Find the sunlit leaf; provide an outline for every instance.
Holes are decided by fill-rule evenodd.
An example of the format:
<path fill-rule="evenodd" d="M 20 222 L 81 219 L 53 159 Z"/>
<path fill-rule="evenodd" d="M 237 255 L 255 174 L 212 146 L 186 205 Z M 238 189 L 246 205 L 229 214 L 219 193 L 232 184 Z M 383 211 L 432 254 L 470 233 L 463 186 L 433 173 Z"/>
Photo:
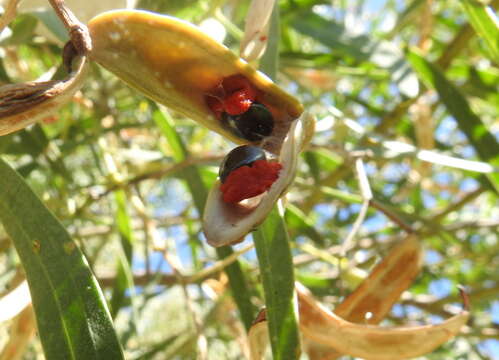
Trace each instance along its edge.
<path fill-rule="evenodd" d="M 499 59 L 499 21 L 492 7 L 476 0 L 462 0 L 461 3 L 473 27 L 479 36 L 484 39 L 492 55 L 492 59 Z"/>
<path fill-rule="evenodd" d="M 122 307 L 129 302 L 125 301 L 129 297 L 132 308 L 131 311 L 132 315 L 130 318 L 130 332 L 136 331 L 136 311 L 135 296 L 136 296 L 133 278 L 132 267 L 134 238 L 133 240 L 131 219 L 128 214 L 127 208 L 126 195 L 123 190 L 116 190 L 115 195 L 117 228 L 120 236 L 120 247 L 117 258 L 118 258 L 117 264 L 116 281 L 110 301 L 112 318 L 115 318 Z"/>
<path fill-rule="evenodd" d="M 261 276 L 264 289 L 270 340 L 274 359 L 290 360 L 299 358 L 300 350 L 299 334 L 297 324 L 297 306 L 294 288 L 293 266 L 288 236 L 282 213 L 275 207 L 270 213 L 262 225 L 253 234 L 259 262 Z"/>
<path fill-rule="evenodd" d="M 46 357 L 52 359 L 122 359 L 123 355 L 119 344 L 102 294 L 96 280 L 92 274 L 85 259 L 75 243 L 58 221 L 31 190 L 21 177 L 2 160 L 0 161 L 0 219 L 15 245 L 25 270 L 37 319 L 38 327 Z"/>
<path fill-rule="evenodd" d="M 453 83 L 452 84 L 437 67 L 425 59 L 416 50 L 410 50 L 407 56 L 413 67 L 425 84 L 429 87 L 433 88 L 438 92 L 440 99 L 447 109 L 457 122 L 460 129 L 466 136 L 482 160 L 495 167 L 499 166 L 499 145 L 496 139 L 489 131 L 483 122 L 474 112 L 466 99 Z M 499 174 L 497 172 L 489 175 L 497 190 L 499 191 Z"/>

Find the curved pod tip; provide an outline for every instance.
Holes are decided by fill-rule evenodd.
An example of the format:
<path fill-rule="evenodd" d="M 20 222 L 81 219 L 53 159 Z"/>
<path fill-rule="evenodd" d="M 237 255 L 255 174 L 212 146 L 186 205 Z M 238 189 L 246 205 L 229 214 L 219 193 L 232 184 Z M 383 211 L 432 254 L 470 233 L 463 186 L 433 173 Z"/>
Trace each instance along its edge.
<path fill-rule="evenodd" d="M 30 82 L 18 84 L 10 84 L 0 87 L 0 136 L 8 134 L 22 129 L 41 120 L 50 116 L 63 105 L 70 102 L 77 90 L 79 90 L 83 84 L 86 75 L 88 62 L 86 57 L 78 57 L 73 60 L 73 66 L 74 70 L 63 80 L 56 80 L 41 82 Z"/>
<path fill-rule="evenodd" d="M 238 144 L 251 143 L 262 146 L 270 152 L 278 153 L 292 122 L 299 117 L 303 110 L 302 105 L 293 97 L 282 90 L 263 74 L 257 71 L 222 45 L 191 24 L 176 18 L 139 10 L 116 10 L 101 14 L 91 20 L 88 24 L 93 46 L 90 58 L 112 72 L 132 87 L 140 91 L 150 98 L 171 108 L 221 134 Z M 206 96 L 214 92 L 219 87 L 223 80 L 234 75 L 243 75 L 258 92 L 259 100 L 271 110 L 275 120 L 274 128 L 268 139 L 260 141 L 249 141 L 223 127 L 220 120 L 207 105 Z"/>

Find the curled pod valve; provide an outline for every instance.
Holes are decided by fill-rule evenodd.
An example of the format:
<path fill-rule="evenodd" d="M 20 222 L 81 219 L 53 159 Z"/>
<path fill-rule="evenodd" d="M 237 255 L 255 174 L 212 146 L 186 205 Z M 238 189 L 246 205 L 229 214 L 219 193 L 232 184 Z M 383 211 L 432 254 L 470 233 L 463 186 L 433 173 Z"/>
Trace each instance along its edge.
<path fill-rule="evenodd" d="M 293 180 L 296 171 L 298 155 L 307 137 L 304 135 L 308 132 L 310 118 L 306 115 L 293 124 L 278 156 L 269 158 L 270 151 L 265 149 L 268 160 L 261 159 L 263 150 L 246 145 L 241 148 L 234 149 L 223 162 L 220 172 L 221 181 L 216 181 L 209 193 L 203 215 L 203 230 L 209 244 L 216 247 L 232 244 L 242 241 L 246 235 L 262 222 L 274 206 L 277 201 L 285 192 Z"/>

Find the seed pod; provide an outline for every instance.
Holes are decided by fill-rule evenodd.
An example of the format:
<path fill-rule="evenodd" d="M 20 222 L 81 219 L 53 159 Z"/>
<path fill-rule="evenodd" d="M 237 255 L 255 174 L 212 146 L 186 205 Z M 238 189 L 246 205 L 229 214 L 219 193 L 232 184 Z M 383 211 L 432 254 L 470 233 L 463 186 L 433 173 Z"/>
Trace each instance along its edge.
<path fill-rule="evenodd" d="M 230 115 L 226 113 L 223 113 L 222 118 L 222 123 L 234 133 L 238 136 L 251 141 L 259 141 L 272 134 L 272 131 L 274 126 L 274 122 L 272 114 L 264 105 L 257 103 L 253 103 L 245 113 L 238 115 Z"/>
<path fill-rule="evenodd" d="M 407 290 L 419 272 L 421 267 L 423 252 L 420 240 L 414 235 L 410 235 L 405 240 L 393 247 L 381 262 L 377 264 L 359 286 L 338 305 L 334 309 L 334 313 L 349 322 L 373 325 L 380 323 L 400 297 L 403 292 Z M 333 360 L 344 355 L 333 347 L 315 342 L 307 336 L 303 336 L 303 343 L 311 359 L 315 358 Z M 368 312 L 373 316 L 367 321 L 365 317 Z"/>
<path fill-rule="evenodd" d="M 228 203 L 223 201 L 222 185 L 220 181 L 215 182 L 208 196 L 203 216 L 203 230 L 209 244 L 216 247 L 232 244 L 242 241 L 246 235 L 263 221 L 271 210 L 278 199 L 284 194 L 294 178 L 296 170 L 298 155 L 306 143 L 313 128 L 313 118 L 304 113 L 298 121 L 294 122 L 284 142 L 277 161 L 282 165 L 278 178 L 262 197 L 251 199 L 246 203 Z"/>
<path fill-rule="evenodd" d="M 222 183 L 224 183 L 226 178 L 231 172 L 240 167 L 245 166 L 251 166 L 251 164 L 258 160 L 267 160 L 264 151 L 260 148 L 254 146 L 248 145 L 244 145 L 235 148 L 225 157 L 220 167 L 219 172 L 219 176 Z"/>
<path fill-rule="evenodd" d="M 93 47 L 89 57 L 150 98 L 171 108 L 221 134 L 238 144 L 252 143 L 263 147 L 267 151 L 278 154 L 291 125 L 302 113 L 303 107 L 296 99 L 279 88 L 267 77 L 233 54 L 230 50 L 187 22 L 171 17 L 138 10 L 117 10 L 101 14 L 91 20 L 88 25 Z M 258 94 L 257 101 L 265 106 L 273 115 L 273 126 L 269 139 L 249 140 L 225 127 L 206 102 L 208 96 L 218 97 L 213 91 L 223 85 L 223 80 L 239 74 L 247 79 Z"/>
<path fill-rule="evenodd" d="M 308 290 L 302 285 L 297 282 L 296 286 L 300 307 L 300 327 L 302 334 L 320 344 L 335 348 L 338 352 L 356 357 L 377 360 L 404 359 L 419 356 L 430 352 L 459 333 L 460 329 L 465 325 L 470 316 L 467 296 L 462 292 L 465 309 L 458 314 L 437 325 L 409 326 L 405 327 L 385 327 L 353 323 L 345 320 L 328 310 L 314 299 Z"/>

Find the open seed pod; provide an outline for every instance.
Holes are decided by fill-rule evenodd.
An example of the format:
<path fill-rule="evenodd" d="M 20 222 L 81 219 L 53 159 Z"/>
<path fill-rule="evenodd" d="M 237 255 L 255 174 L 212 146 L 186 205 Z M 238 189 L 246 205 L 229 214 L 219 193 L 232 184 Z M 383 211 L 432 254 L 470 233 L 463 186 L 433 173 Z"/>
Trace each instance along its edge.
<path fill-rule="evenodd" d="M 140 91 L 150 98 L 173 109 L 240 144 L 250 143 L 261 146 L 272 153 L 278 154 L 293 121 L 299 117 L 304 109 L 298 101 L 275 85 L 272 81 L 236 56 L 224 46 L 205 34 L 192 24 L 175 18 L 144 11 L 128 10 L 117 10 L 101 14 L 91 20 L 88 25 L 92 40 L 93 47 L 90 57 L 123 80 L 132 87 Z M 265 133 L 265 137 L 257 139 L 245 137 L 224 124 L 220 116 L 207 104 L 213 99 L 217 100 L 227 95 L 224 80 L 237 76 L 248 82 L 253 94 L 252 101 L 262 104 L 269 110 L 273 118 L 273 126 L 270 133 Z"/>
<path fill-rule="evenodd" d="M 353 323 L 375 325 L 380 323 L 387 315 L 395 303 L 399 300 L 402 293 L 407 290 L 421 270 L 423 253 L 421 242 L 414 234 L 409 236 L 390 249 L 389 253 L 373 268 L 368 277 L 363 280 L 361 284 L 338 305 L 334 309 L 334 313 L 345 320 Z M 310 359 L 332 360 L 344 355 L 329 344 L 319 343 L 304 335 L 303 344 Z M 372 316 L 366 318 L 367 313 Z"/>
<path fill-rule="evenodd" d="M 0 136 L 8 134 L 22 129 L 53 114 L 60 106 L 70 101 L 77 90 L 83 85 L 83 81 L 85 77 L 87 65 L 87 61 L 85 57 L 76 57 L 73 61 L 72 70 L 65 79 L 40 82 L 30 82 L 18 84 L 10 84 L 0 87 Z"/>
<path fill-rule="evenodd" d="M 464 310 L 439 324 L 431 325 L 396 327 L 383 327 L 375 325 L 358 324 L 347 321 L 330 311 L 314 299 L 308 289 L 296 282 L 296 288 L 299 300 L 300 314 L 300 328 L 304 336 L 312 339 L 319 344 L 336 349 L 340 353 L 372 360 L 406 359 L 416 357 L 430 352 L 458 334 L 470 317 L 468 296 L 462 291 Z"/>
<path fill-rule="evenodd" d="M 205 207 L 203 219 L 203 230 L 209 244 L 216 247 L 232 244 L 242 241 L 245 236 L 263 221 L 279 198 L 283 195 L 294 178 L 297 164 L 298 154 L 309 139 L 314 127 L 313 119 L 305 112 L 299 120 L 293 123 L 289 133 L 283 143 L 281 151 L 276 159 L 282 166 L 277 179 L 266 192 L 256 197 L 237 203 L 228 203 L 223 200 L 223 194 L 221 190 L 221 181 L 217 180 L 210 191 Z"/>

